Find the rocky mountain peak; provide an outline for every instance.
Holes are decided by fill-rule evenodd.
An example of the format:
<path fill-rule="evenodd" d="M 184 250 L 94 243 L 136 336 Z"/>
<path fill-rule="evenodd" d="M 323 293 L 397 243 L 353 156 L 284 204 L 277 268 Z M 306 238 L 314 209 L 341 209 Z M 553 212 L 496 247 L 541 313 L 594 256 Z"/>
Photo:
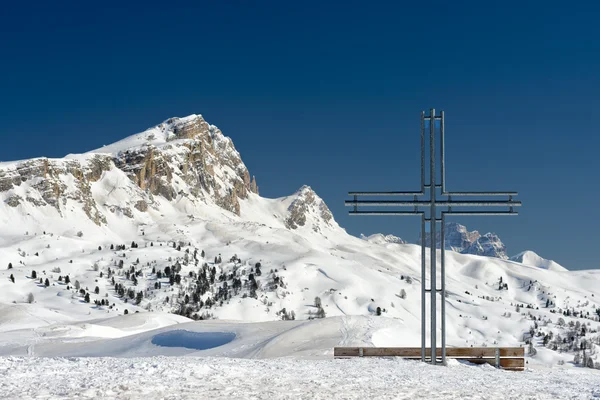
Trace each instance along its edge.
<path fill-rule="evenodd" d="M 464 254 L 471 254 L 506 259 L 508 258 L 505 246 L 497 235 L 493 233 L 487 233 L 482 235 L 477 231 L 473 231 L 469 232 L 465 226 L 454 222 L 447 222 L 445 225 L 445 249 L 455 251 Z M 438 230 L 436 233 L 436 248 L 441 248 L 441 234 Z M 431 247 L 431 235 L 427 233 L 425 239 L 426 246 Z M 422 239 L 420 237 L 416 244 L 420 244 Z"/>
<path fill-rule="evenodd" d="M 288 207 L 288 213 L 284 223 L 288 229 L 296 229 L 307 226 L 316 232 L 320 232 L 325 227 L 333 227 L 337 225 L 330 210 L 322 199 L 314 192 L 310 186 L 304 185 L 291 197 L 291 201 Z"/>
<path fill-rule="evenodd" d="M 251 181 L 249 172 L 230 139 L 224 136 L 216 126 L 208 124 L 200 114 L 181 118 L 171 118 L 156 126 L 115 143 L 81 155 L 70 155 L 62 159 L 39 158 L 0 165 L 0 196 L 8 206 L 18 208 L 26 203 L 38 207 L 52 207 L 62 218 L 75 208 L 84 210 L 87 216 L 98 225 L 106 223 L 106 212 L 118 213 L 130 218 L 137 212 L 145 212 L 161 198 L 170 201 L 186 200 L 186 204 L 212 203 L 236 214 L 240 214 L 239 200 L 247 198 L 249 193 L 259 193 L 255 177 Z M 118 186 L 113 185 L 112 180 L 117 180 Z M 101 204 L 97 200 L 99 196 L 103 199 Z M 123 193 L 117 197 L 117 189 Z"/>

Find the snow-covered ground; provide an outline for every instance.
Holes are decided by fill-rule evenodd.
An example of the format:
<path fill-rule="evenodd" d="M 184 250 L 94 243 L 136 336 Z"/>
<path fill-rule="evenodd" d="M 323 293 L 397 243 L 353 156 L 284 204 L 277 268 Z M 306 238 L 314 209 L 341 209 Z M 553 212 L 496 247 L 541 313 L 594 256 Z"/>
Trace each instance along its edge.
<path fill-rule="evenodd" d="M 551 369 L 510 372 L 497 370 L 489 366 L 471 366 L 452 361 L 448 367 L 434 367 L 420 362 L 394 359 L 310 360 L 282 358 L 268 360 L 217 358 L 169 357 L 129 358 L 42 358 L 10 357 L 0 359 L 0 396 L 4 399 L 51 398 L 162 399 L 390 399 L 581 399 L 600 398 L 600 373 L 591 373 L 578 369 L 573 370 Z"/>
<path fill-rule="evenodd" d="M 57 326 L 41 330 L 8 332 L 2 336 L 4 353 L 17 355 L 0 357 L 0 398 L 13 399 L 40 398 L 96 398 L 161 399 L 165 398 L 270 399 L 371 399 L 433 398 L 582 399 L 600 397 L 600 371 L 582 368 L 550 367 L 528 357 L 526 372 L 511 372 L 498 370 L 490 366 L 477 366 L 452 360 L 445 367 L 398 359 L 333 359 L 333 347 L 337 345 L 387 346 L 400 338 L 404 331 L 398 320 L 368 316 L 346 316 L 304 321 L 277 321 L 257 323 L 244 323 L 218 320 L 191 322 L 172 320 L 173 325 L 141 332 L 142 327 L 156 326 L 165 322 L 165 316 L 150 313 L 141 313 L 71 326 Z"/>

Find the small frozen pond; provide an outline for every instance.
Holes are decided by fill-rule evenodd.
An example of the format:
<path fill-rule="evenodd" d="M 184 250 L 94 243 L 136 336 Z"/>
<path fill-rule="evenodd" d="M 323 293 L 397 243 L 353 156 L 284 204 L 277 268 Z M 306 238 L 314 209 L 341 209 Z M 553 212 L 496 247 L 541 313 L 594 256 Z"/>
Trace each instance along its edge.
<path fill-rule="evenodd" d="M 180 347 L 199 350 L 204 350 L 224 345 L 232 341 L 237 336 L 233 333 L 229 332 L 194 332 L 183 330 L 175 330 L 158 334 L 153 337 L 151 342 L 155 345 L 167 347 Z"/>

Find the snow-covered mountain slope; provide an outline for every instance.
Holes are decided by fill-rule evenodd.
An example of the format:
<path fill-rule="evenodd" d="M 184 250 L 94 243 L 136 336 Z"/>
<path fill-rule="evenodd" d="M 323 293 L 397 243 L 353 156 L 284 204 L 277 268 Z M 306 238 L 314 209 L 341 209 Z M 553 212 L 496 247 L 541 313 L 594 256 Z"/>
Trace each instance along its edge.
<path fill-rule="evenodd" d="M 54 160 L 38 159 L 0 164 L 0 315 L 0 354 L 84 354 L 65 350 L 43 350 L 47 340 L 62 342 L 76 339 L 87 343 L 94 340 L 124 340 L 144 340 L 146 355 L 158 350 L 143 332 L 186 321 L 209 319 L 249 322 L 287 321 L 276 323 L 286 328 L 305 326 L 307 338 L 316 331 L 326 332 L 324 325 L 288 321 L 327 317 L 337 333 L 307 345 L 305 351 L 313 355 L 330 356 L 320 351 L 335 344 L 420 345 L 420 248 L 383 235 L 362 239 L 347 234 L 336 222 L 324 201 L 308 185 L 289 196 L 273 199 L 262 198 L 230 139 L 198 116 L 169 120 L 149 130 L 93 152 Z M 544 364 L 573 359 L 573 354 L 553 352 L 587 346 L 589 356 L 598 347 L 600 271 L 558 271 L 496 258 L 447 252 L 447 310 L 448 344 L 455 346 L 523 345 L 532 331 L 535 346 L 541 347 L 534 362 Z M 185 329 L 201 329 L 210 325 L 195 321 Z M 350 316 L 364 316 L 352 329 Z M 244 335 L 232 321 L 227 329 Z M 111 346 L 103 342 L 95 356 Z M 298 340 L 280 337 L 281 344 Z M 360 333 L 361 337 L 343 333 L 352 330 Z M 120 323 L 132 323 L 127 330 Z"/>
<path fill-rule="evenodd" d="M 361 238 L 372 243 L 382 244 L 393 243 L 402 244 L 406 244 L 407 242 L 400 238 L 394 235 L 388 234 L 389 235 L 377 234 L 373 234 L 369 236 L 366 236 L 361 234 Z"/>
<path fill-rule="evenodd" d="M 548 260 L 541 257 L 532 251 L 524 251 L 514 256 L 510 257 L 510 260 L 526 265 L 559 272 L 563 271 L 567 271 L 567 269 L 552 260 Z"/>

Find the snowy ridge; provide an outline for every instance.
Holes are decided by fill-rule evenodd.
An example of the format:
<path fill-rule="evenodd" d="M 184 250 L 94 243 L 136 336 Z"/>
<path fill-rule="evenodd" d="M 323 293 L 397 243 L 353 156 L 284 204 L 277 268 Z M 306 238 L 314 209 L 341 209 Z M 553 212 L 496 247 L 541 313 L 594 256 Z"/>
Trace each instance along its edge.
<path fill-rule="evenodd" d="M 380 234 L 374 234 L 367 236 L 361 234 L 361 239 L 365 240 L 372 243 L 380 244 L 384 245 L 389 243 L 402 244 L 406 244 L 407 242 L 400 238 L 396 236 L 390 234 L 386 235 Z"/>
<path fill-rule="evenodd" d="M 545 259 L 541 257 L 532 251 L 524 251 L 514 256 L 510 257 L 510 260 L 526 265 L 559 272 L 564 271 L 568 270 L 562 266 L 554 261 Z"/>

